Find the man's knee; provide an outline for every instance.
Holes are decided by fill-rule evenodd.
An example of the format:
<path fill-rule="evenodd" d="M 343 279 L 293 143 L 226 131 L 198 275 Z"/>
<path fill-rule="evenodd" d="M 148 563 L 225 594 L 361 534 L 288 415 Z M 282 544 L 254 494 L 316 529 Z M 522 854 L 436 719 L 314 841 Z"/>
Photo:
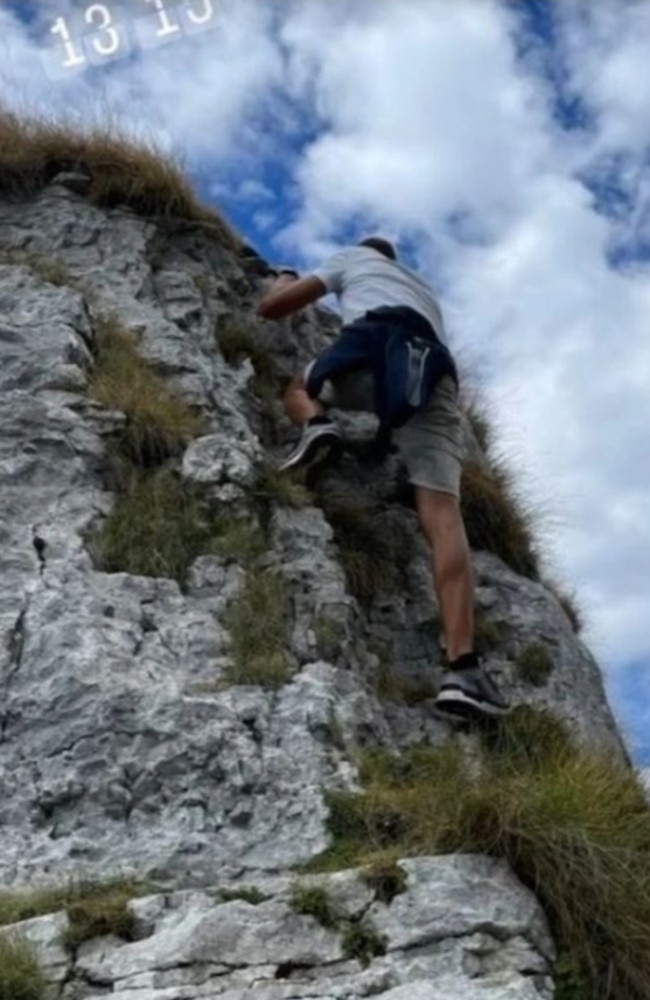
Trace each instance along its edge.
<path fill-rule="evenodd" d="M 451 516 L 460 516 L 460 503 L 459 499 L 455 494 L 442 490 L 438 490 L 427 487 L 416 486 L 416 499 L 418 510 L 425 514 L 434 513 L 432 514 Z"/>
<path fill-rule="evenodd" d="M 299 374 L 295 375 L 289 380 L 284 389 L 283 395 L 285 398 L 296 391 L 306 391 L 306 386 L 303 373 Z"/>
<path fill-rule="evenodd" d="M 416 502 L 420 523 L 428 541 L 432 543 L 436 536 L 447 534 L 454 529 L 463 530 L 463 522 L 459 499 L 453 494 L 439 490 L 435 490 L 423 487 L 416 487 Z"/>

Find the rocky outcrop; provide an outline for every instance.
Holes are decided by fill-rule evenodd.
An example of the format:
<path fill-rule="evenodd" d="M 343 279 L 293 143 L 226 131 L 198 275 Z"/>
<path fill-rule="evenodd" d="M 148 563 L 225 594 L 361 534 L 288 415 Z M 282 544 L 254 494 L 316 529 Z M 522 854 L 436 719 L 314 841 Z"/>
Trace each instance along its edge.
<path fill-rule="evenodd" d="M 469 1000 L 544 1000 L 553 994 L 548 972 L 554 951 L 542 912 L 532 893 L 522 888 L 501 862 L 468 855 L 405 860 L 405 889 L 389 902 L 379 901 L 361 873 L 352 871 L 298 880 L 281 877 L 261 879 L 261 888 L 248 886 L 239 897 L 224 899 L 217 891 L 180 891 L 138 899 L 129 905 L 135 918 L 137 939 L 129 944 L 107 936 L 82 945 L 72 957 L 59 943 L 68 923 L 64 913 L 23 923 L 23 934 L 32 942 L 51 983 L 61 986 L 63 997 L 97 1000 L 108 991 L 115 1000 L 212 1000 L 282 1000 L 304 998 L 351 1000 L 380 995 L 388 1000 L 417 997 L 421 1000 L 444 1000 L 461 995 Z M 300 912 L 299 890 L 311 886 L 325 892 L 332 917 L 325 927 L 315 916 Z"/>
<path fill-rule="evenodd" d="M 294 433 L 278 414 L 269 422 L 250 361 L 229 363 L 214 334 L 226 324 L 244 324 L 273 357 L 278 379 L 306 361 L 336 328 L 336 318 L 321 309 L 285 325 L 256 321 L 253 308 L 265 280 L 263 262 L 250 253 L 235 252 L 198 223 L 144 219 L 127 210 L 96 208 L 58 178 L 30 201 L 0 203 L 0 486 L 2 561 L 0 612 L 1 721 L 0 768 L 1 881 L 6 885 L 125 873 L 161 880 L 174 892 L 134 903 L 140 938 L 129 944 L 103 940 L 80 949 L 73 971 L 52 943 L 50 961 L 70 997 L 110 994 L 121 1000 L 192 1000 L 196 997 L 263 998 L 382 996 L 423 1000 L 457 996 L 488 999 L 549 997 L 548 962 L 552 950 L 536 903 L 500 864 L 476 857 L 406 861 L 410 889 L 388 905 L 373 902 L 356 875 L 332 880 L 345 920 L 370 921 L 387 941 L 385 954 L 364 971 L 344 953 L 339 934 L 291 913 L 287 903 L 287 871 L 328 846 L 326 791 L 356 788 L 358 749 L 444 743 L 453 735 L 425 698 L 410 706 L 378 697 L 376 678 L 389 654 L 392 681 L 422 688 L 436 682 L 442 667 L 438 621 L 425 555 L 393 456 L 380 467 L 363 449 L 373 430 L 371 417 L 344 417 L 353 452 L 321 489 L 360 492 L 382 506 L 384 517 L 414 543 L 401 590 L 360 604 L 349 589 L 331 527 L 321 506 L 288 507 L 266 498 L 267 549 L 255 569 L 274 572 L 288 600 L 287 651 L 291 677 L 276 690 L 232 682 L 228 608 L 244 586 L 246 572 L 232 555 L 202 554 L 193 562 L 183 589 L 175 580 L 99 571 L 87 538 L 115 504 L 105 476 L 106 449 L 125 423 L 122 413 L 99 406 L 85 390 L 96 352 L 98 318 L 111 313 L 138 338 L 138 350 L 204 421 L 205 431 L 171 465 L 184 480 L 201 487 L 215 509 L 247 512 L 264 459 L 279 455 Z M 489 658 L 491 668 L 518 700 L 553 708 L 583 740 L 623 753 L 596 665 L 546 586 L 518 575 L 493 554 L 476 551 L 477 606 L 487 616 L 508 626 Z M 532 642 L 545 645 L 554 667 L 537 687 L 521 676 L 516 655 Z M 270 898 L 256 907 L 241 901 L 218 904 L 205 888 L 244 883 L 259 886 Z M 61 917 L 34 923 L 54 940 Z"/>

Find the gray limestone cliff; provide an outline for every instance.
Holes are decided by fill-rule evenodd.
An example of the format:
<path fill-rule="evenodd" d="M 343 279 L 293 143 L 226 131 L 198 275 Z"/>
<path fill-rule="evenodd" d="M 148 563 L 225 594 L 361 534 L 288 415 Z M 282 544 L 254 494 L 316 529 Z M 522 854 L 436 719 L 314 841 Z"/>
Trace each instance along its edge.
<path fill-rule="evenodd" d="M 342 415 L 352 449 L 298 504 L 269 487 L 270 467 L 295 437 L 254 364 L 224 348 L 229 330 L 247 330 L 271 364 L 270 387 L 308 359 L 336 330 L 336 318 L 320 309 L 283 325 L 256 320 L 253 309 L 266 281 L 263 261 L 198 222 L 143 218 L 123 207 L 100 208 L 85 199 L 80 179 L 61 177 L 26 200 L 0 200 L 0 591 L 0 878 L 5 887 L 120 875 L 151 880 L 164 888 L 132 903 L 138 932 L 130 943 L 109 936 L 84 945 L 72 957 L 57 943 L 64 915 L 34 918 L 24 931 L 37 944 L 54 996 L 146 1000 L 340 998 L 523 1000 L 550 997 L 553 949 L 540 905 L 502 862 L 475 854 L 406 859 L 407 888 L 390 902 L 377 899 L 358 871 L 321 876 L 349 927 L 371 926 L 383 945 L 367 967 L 352 957 L 340 932 L 289 906 L 295 867 L 310 861 L 329 845 L 328 794 L 359 789 L 359 753 L 370 747 L 440 746 L 460 738 L 430 709 L 443 662 L 426 554 L 394 455 L 381 466 L 371 457 L 372 417 Z M 198 420 L 201 430 L 162 463 L 174 479 L 200 492 L 211 515 L 262 524 L 265 545 L 244 560 L 208 547 L 195 555 L 182 580 L 103 569 L 92 544 L 118 501 L 107 465 L 126 423 L 124 413 L 100 403 L 88 389 L 106 316 L 136 338 L 138 353 Z M 492 552 L 475 550 L 476 604 L 482 621 L 500 626 L 486 653 L 489 666 L 518 702 L 552 710 L 583 741 L 624 754 L 596 666 L 554 594 L 541 580 L 519 574 Z M 272 580 L 282 603 L 281 684 L 237 682 L 234 612 L 252 579 Z M 342 530 L 330 507 L 351 497 L 379 526 L 379 535 L 399 548 L 398 580 L 367 595 L 350 585 L 354 569 L 341 558 Z M 263 901 L 219 900 L 213 889 L 254 885 Z M 523 669 L 530 648 L 544 651 L 542 674 Z M 481 456 L 468 425 L 468 449 Z"/>

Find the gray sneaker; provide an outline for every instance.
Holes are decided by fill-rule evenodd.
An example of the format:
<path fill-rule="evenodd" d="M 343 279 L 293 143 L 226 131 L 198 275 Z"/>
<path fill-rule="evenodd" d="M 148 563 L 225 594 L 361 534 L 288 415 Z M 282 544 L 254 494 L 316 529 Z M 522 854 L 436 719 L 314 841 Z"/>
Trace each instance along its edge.
<path fill-rule="evenodd" d="M 305 425 L 299 442 L 295 449 L 279 467 L 280 471 L 320 464 L 340 453 L 343 446 L 341 433 L 335 424 L 331 421 Z"/>
<path fill-rule="evenodd" d="M 510 710 L 510 703 L 500 692 L 495 683 L 480 665 L 457 670 L 449 669 L 443 674 L 442 681 L 434 706 L 443 714 L 461 718 L 496 717 L 507 714 Z"/>

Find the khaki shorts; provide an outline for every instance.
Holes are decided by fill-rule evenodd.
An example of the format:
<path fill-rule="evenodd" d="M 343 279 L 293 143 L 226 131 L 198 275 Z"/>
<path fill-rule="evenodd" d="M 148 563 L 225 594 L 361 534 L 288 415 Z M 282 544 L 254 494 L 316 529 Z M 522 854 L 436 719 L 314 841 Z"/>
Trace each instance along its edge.
<path fill-rule="evenodd" d="M 405 425 L 393 431 L 392 440 L 398 447 L 409 474 L 409 480 L 413 485 L 447 493 L 459 498 L 464 449 L 464 436 L 458 403 L 456 385 L 451 377 L 445 376 L 438 384 L 426 408 L 412 417 Z"/>
<path fill-rule="evenodd" d="M 406 467 L 412 484 L 460 497 L 460 485 L 464 451 L 464 437 L 455 383 L 451 377 L 445 375 L 438 384 L 426 408 L 412 417 L 405 425 L 393 431 L 392 438 Z M 373 410 L 372 374 L 365 372 L 351 372 L 325 384 L 321 397 L 321 402 L 346 410 Z"/>

